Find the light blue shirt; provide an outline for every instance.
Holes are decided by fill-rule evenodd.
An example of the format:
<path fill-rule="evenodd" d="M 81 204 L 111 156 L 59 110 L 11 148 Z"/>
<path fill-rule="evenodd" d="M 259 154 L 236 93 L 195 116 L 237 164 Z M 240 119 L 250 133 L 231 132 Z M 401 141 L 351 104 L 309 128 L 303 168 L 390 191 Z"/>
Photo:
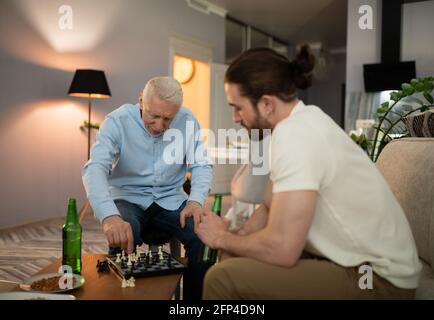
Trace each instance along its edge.
<path fill-rule="evenodd" d="M 141 117 L 139 105 L 126 104 L 107 115 L 96 136 L 96 143 L 92 146 L 90 159 L 85 165 L 82 171 L 82 176 L 88 199 L 96 215 L 100 221 L 111 215 L 120 214 L 113 200 L 120 199 L 137 204 L 144 209 L 148 208 L 153 202 L 168 210 L 177 210 L 185 200 L 195 201 L 203 205 L 210 189 L 212 174 L 212 164 L 206 153 L 206 150 L 200 138 L 200 127 L 198 122 L 191 111 L 183 107 L 177 113 L 164 135 L 152 136 L 145 127 Z M 191 172 L 191 191 L 189 196 L 182 190 L 188 162 L 188 172 Z M 176 129 L 183 139 L 176 139 L 168 133 Z M 175 163 L 168 163 L 167 159 L 174 155 L 179 160 Z M 172 150 L 174 146 L 179 148 Z"/>

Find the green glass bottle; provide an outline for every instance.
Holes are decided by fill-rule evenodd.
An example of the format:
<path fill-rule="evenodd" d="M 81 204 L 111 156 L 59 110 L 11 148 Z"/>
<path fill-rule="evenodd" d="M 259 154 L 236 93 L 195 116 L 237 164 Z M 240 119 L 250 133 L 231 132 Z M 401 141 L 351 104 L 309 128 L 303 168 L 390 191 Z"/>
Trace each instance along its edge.
<path fill-rule="evenodd" d="M 213 249 L 203 244 L 199 255 L 199 263 L 204 264 L 213 265 L 217 262 L 218 258 L 218 251 L 217 249 Z M 222 199 L 222 195 L 218 194 L 214 195 L 214 199 L 211 211 L 213 212 L 219 216 L 221 215 Z"/>
<path fill-rule="evenodd" d="M 68 265 L 72 268 L 72 272 L 76 274 L 80 274 L 82 265 L 81 260 L 81 249 L 82 229 L 79 223 L 78 218 L 76 203 L 76 199 L 70 198 L 68 202 L 68 207 L 65 224 L 63 226 L 62 232 L 63 242 L 63 246 L 62 265 Z"/>

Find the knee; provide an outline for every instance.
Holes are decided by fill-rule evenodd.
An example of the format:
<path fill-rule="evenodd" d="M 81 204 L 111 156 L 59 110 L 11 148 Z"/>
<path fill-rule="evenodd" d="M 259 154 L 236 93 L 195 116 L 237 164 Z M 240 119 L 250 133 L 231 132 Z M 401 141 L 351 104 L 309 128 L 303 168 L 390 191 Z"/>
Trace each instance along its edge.
<path fill-rule="evenodd" d="M 236 295 L 236 291 L 231 280 L 230 270 L 226 269 L 224 261 L 214 266 L 209 269 L 205 276 L 204 282 L 203 295 L 203 300 L 216 300 L 237 299 Z"/>

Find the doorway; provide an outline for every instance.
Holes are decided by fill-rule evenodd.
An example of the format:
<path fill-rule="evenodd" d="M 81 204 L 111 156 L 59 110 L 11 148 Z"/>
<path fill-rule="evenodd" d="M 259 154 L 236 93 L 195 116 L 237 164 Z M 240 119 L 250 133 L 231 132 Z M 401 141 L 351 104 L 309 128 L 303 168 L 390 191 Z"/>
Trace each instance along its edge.
<path fill-rule="evenodd" d="M 184 97 L 183 105 L 193 112 L 200 124 L 201 128 L 206 129 L 210 129 L 210 64 L 205 61 L 203 61 L 183 56 L 176 54 L 173 59 L 173 77 L 180 82 L 183 91 Z"/>

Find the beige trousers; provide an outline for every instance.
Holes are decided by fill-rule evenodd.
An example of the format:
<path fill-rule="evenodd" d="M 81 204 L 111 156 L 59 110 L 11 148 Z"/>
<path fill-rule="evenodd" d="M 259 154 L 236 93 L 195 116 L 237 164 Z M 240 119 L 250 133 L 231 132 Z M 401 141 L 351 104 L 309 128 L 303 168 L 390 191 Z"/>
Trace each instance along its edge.
<path fill-rule="evenodd" d="M 227 259 L 210 268 L 205 277 L 203 299 L 208 300 L 239 299 L 328 299 L 414 299 L 415 290 L 404 289 L 398 288 L 374 273 L 372 279 L 373 289 L 362 290 L 359 286 L 359 280 L 362 275 L 358 273 L 359 267 L 352 267 L 346 268 L 338 265 L 328 260 L 311 258 L 307 259 L 303 258 L 292 268 L 286 268 L 268 264 L 249 258 L 238 257 Z"/>

